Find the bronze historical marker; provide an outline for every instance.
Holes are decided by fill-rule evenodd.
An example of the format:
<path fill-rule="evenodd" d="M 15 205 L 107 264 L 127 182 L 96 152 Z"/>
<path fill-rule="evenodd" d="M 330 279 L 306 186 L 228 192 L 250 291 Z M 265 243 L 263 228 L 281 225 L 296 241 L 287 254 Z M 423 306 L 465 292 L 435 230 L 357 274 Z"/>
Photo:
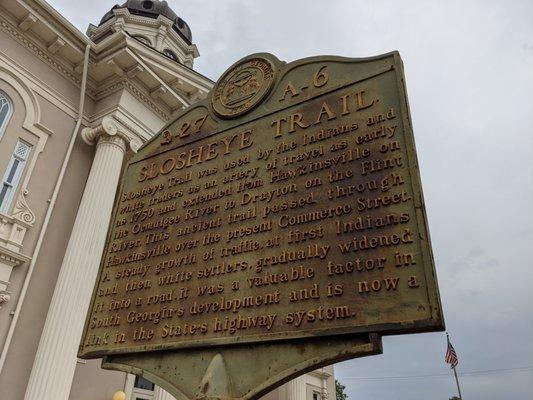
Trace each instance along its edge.
<path fill-rule="evenodd" d="M 443 323 L 401 63 L 398 53 L 365 59 L 316 57 L 285 64 L 268 54 L 255 54 L 235 63 L 219 80 L 207 98 L 186 110 L 127 162 L 117 198 L 99 275 L 78 356 L 88 358 L 134 353 L 191 348 L 214 350 L 244 343 L 254 346 L 314 342 L 331 339 L 333 335 L 394 334 L 442 330 Z"/>

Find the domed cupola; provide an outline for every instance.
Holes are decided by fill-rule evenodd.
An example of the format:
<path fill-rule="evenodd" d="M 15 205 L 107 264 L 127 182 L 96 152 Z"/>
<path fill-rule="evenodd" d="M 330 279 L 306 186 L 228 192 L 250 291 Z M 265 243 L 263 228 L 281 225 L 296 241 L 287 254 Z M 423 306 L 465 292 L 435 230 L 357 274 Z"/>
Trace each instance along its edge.
<path fill-rule="evenodd" d="M 126 9 L 133 15 L 137 15 L 156 19 L 161 15 L 167 18 L 173 22 L 172 28 L 190 45 L 192 42 L 192 33 L 190 28 L 184 20 L 177 16 L 177 14 L 171 9 L 166 1 L 138 0 L 129 0 L 121 5 L 116 5 L 108 12 L 102 18 L 98 26 L 100 26 L 115 16 L 113 10 L 122 9 Z"/>
<path fill-rule="evenodd" d="M 194 58 L 199 56 L 197 48 L 192 42 L 192 33 L 189 25 L 171 9 L 166 1 L 148 0 L 128 0 L 122 4 L 113 6 L 102 18 L 97 26 L 91 25 L 88 30 L 88 35 L 96 44 L 118 31 L 123 31 L 130 37 L 135 39 L 143 45 L 156 51 L 168 58 L 192 68 Z"/>

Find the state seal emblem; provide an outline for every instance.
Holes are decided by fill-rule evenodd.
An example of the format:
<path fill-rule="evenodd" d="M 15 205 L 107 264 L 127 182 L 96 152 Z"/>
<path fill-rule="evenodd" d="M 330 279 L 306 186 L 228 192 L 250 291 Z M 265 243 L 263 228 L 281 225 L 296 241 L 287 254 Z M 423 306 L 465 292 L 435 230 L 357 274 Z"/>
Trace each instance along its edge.
<path fill-rule="evenodd" d="M 241 115 L 249 111 L 262 101 L 269 92 L 274 82 L 274 65 L 268 60 L 264 58 L 255 57 L 243 60 L 225 73 L 218 81 L 212 96 L 212 105 L 214 110 L 217 115 L 223 118 L 233 118 Z"/>

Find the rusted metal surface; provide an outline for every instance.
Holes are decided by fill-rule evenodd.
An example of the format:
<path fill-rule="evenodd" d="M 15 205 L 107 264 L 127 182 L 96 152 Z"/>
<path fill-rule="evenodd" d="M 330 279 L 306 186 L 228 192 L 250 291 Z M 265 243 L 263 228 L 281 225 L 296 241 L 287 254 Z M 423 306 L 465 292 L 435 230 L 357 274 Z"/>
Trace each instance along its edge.
<path fill-rule="evenodd" d="M 85 358 L 147 352 L 193 348 L 212 354 L 221 345 L 276 343 L 290 348 L 300 340 L 377 332 L 381 335 L 439 330 L 444 328 L 421 189 L 401 63 L 398 53 L 365 59 L 316 57 L 285 64 L 268 54 L 255 54 L 236 63 L 224 74 L 208 97 L 185 111 L 133 157 L 125 167 L 111 223 L 109 235 L 78 356 Z M 136 354 L 133 358 L 140 363 L 143 357 Z"/>
<path fill-rule="evenodd" d="M 118 370 L 143 376 L 166 390 L 179 400 L 198 399 L 238 399 L 249 400 L 256 399 L 295 377 L 323 366 L 349 359 L 373 355 L 382 353 L 381 338 L 377 335 L 358 335 L 349 337 L 342 336 L 333 338 L 303 339 L 294 343 L 280 342 L 228 346 L 221 348 L 212 347 L 201 351 L 194 349 L 187 349 L 175 351 L 153 352 L 105 357 L 102 364 L 103 368 Z"/>

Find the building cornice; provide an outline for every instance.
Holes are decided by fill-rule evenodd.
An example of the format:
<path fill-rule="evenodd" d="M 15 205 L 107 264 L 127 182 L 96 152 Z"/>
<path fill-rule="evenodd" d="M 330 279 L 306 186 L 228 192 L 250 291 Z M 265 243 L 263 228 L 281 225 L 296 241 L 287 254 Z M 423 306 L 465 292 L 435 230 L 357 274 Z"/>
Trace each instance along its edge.
<path fill-rule="evenodd" d="M 117 25 L 123 28 L 127 24 L 135 24 L 147 26 L 154 28 L 162 28 L 166 30 L 166 34 L 174 41 L 178 43 L 180 48 L 184 50 L 195 58 L 199 56 L 198 50 L 196 44 L 188 44 L 177 32 L 172 29 L 173 21 L 162 15 L 159 15 L 158 18 L 151 18 L 133 14 L 131 14 L 127 8 L 113 9 L 115 17 L 107 21 L 100 26 L 90 25 L 87 30 L 87 34 L 92 40 L 97 40 L 104 34 Z M 188 56 L 184 52 L 183 56 Z"/>
<path fill-rule="evenodd" d="M 30 260 L 31 260 L 31 258 L 23 254 L 9 249 L 0 244 L 0 260 L 4 262 L 6 262 L 14 266 L 22 264 Z"/>
<path fill-rule="evenodd" d="M 152 100 L 152 98 L 149 93 L 142 89 L 129 79 L 124 82 L 124 87 L 135 97 L 139 100 L 146 104 L 157 114 L 165 121 L 168 121 L 170 118 L 170 110 L 166 111 L 162 107 Z"/>
<path fill-rule="evenodd" d="M 309 375 L 315 376 L 321 379 L 326 379 L 332 376 L 332 373 L 331 373 L 324 368 L 320 368 L 322 369 L 319 369 L 309 372 Z"/>
<path fill-rule="evenodd" d="M 16 0 L 0 5 L 0 29 L 77 87 L 81 86 L 81 72 L 82 60 L 80 51 L 87 45 L 91 45 L 86 96 L 96 102 L 123 90 L 142 103 L 164 122 L 168 122 L 175 113 L 207 94 L 213 84 L 211 80 L 186 65 L 173 61 L 155 49 L 146 46 L 130 36 L 117 25 L 116 31 L 96 44 L 71 25 L 67 20 L 43 0 Z M 33 82 L 32 90 L 48 99 L 72 116 L 76 113 L 75 105 L 73 99 L 56 90 L 15 60 L 4 56 L 6 63 Z M 117 16 L 96 29 L 114 29 L 111 25 L 119 23 L 116 19 L 128 17 L 128 21 L 148 24 L 165 29 L 165 36 L 180 43 L 185 52 L 197 52 L 195 45 L 187 45 L 179 35 L 171 29 L 172 21 L 162 15 L 156 19 L 144 18 L 130 14 L 128 10 L 117 10 Z M 96 106 L 96 111 L 84 116 L 84 120 L 92 124 L 102 112 Z M 57 39 L 46 42 L 39 38 L 44 29 L 48 34 L 53 33 Z M 19 17 L 27 11 L 26 18 Z M 155 88 L 153 82 L 159 82 Z"/>
<path fill-rule="evenodd" d="M 75 71 L 75 67 L 69 66 L 59 60 L 59 57 L 50 56 L 48 49 L 41 44 L 31 39 L 28 34 L 24 34 L 20 31 L 19 27 L 13 24 L 4 13 L 0 13 L 0 29 L 5 32 L 19 43 L 30 50 L 42 60 L 49 65 L 63 76 L 64 76 L 77 86 L 81 85 L 81 75 Z"/>
<path fill-rule="evenodd" d="M 26 8 L 32 10 L 36 13 L 44 17 L 47 21 L 51 21 L 54 23 L 48 25 L 60 31 L 63 37 L 67 38 L 72 45 L 78 48 L 81 54 L 83 54 L 84 49 L 87 44 L 93 44 L 90 38 L 80 31 L 50 5 L 45 0 L 17 0 L 17 2 Z"/>
<path fill-rule="evenodd" d="M 159 116 L 165 121 L 169 120 L 171 114 L 171 110 L 166 110 L 152 99 L 148 91 L 141 88 L 129 79 L 123 79 L 104 85 L 103 89 L 97 90 L 98 84 L 93 80 L 88 91 L 91 98 L 98 100 L 103 98 L 113 93 L 125 88 L 136 98 L 144 103 Z M 65 76 L 74 84 L 79 85 L 81 82 L 76 72 L 70 69 L 47 54 L 47 50 L 30 39 L 19 31 L 18 27 L 6 19 L 4 15 L 0 15 L 0 28 L 11 36 L 18 42 L 30 50 L 59 73 Z M 113 54 L 124 49 L 127 45 L 126 36 L 119 33 L 110 38 L 110 42 L 105 43 L 105 47 L 100 44 L 94 48 L 95 53 L 108 58 L 112 58 Z M 65 98 L 57 93 L 54 97 L 61 99 Z M 73 104 L 68 104 L 69 108 L 72 108 Z M 97 53 L 98 51 L 102 51 L 101 55 Z M 47 87 L 41 83 L 39 86 Z M 113 48 L 108 48 L 111 43 Z M 97 64 L 93 61 L 93 67 Z"/>
<path fill-rule="evenodd" d="M 30 257 L 20 252 L 22 246 L 22 242 L 25 235 L 26 231 L 30 225 L 14 217 L 3 214 L 0 214 L 0 225 L 3 229 L 0 233 L 0 260 L 13 266 L 19 265 L 30 260 Z"/>
<path fill-rule="evenodd" d="M 178 74 L 185 77 L 192 83 L 208 91 L 209 91 L 214 84 L 212 80 L 193 69 L 185 65 L 172 61 L 165 56 L 141 43 L 139 43 L 128 35 L 126 41 L 127 39 L 128 48 L 134 49 L 137 53 L 147 60 L 156 63 L 161 66 L 162 69 L 166 69 L 169 73 Z"/>
<path fill-rule="evenodd" d="M 170 119 L 171 113 L 168 107 L 164 107 L 162 103 L 154 101 L 149 92 L 129 79 L 125 78 L 116 78 L 116 79 L 108 83 L 103 89 L 99 91 L 96 100 L 102 99 L 114 93 L 119 92 L 122 90 L 127 90 L 131 95 L 144 104 L 164 121 L 168 121 Z M 97 116 L 91 116 L 91 121 L 95 118 Z"/>

